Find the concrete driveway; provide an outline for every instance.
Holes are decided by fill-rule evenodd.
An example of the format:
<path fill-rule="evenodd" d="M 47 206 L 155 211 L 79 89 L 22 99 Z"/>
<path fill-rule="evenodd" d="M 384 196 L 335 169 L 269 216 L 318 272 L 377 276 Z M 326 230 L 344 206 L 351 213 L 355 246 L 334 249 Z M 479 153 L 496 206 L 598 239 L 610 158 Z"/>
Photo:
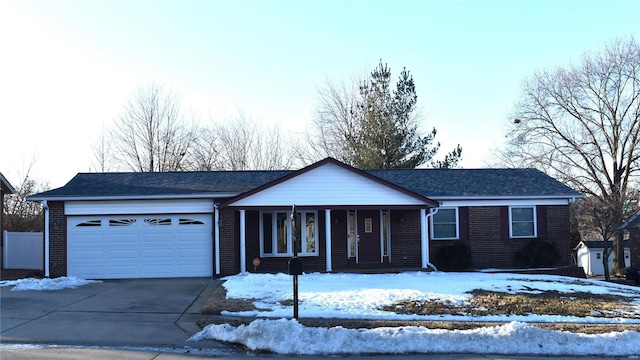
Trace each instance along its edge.
<path fill-rule="evenodd" d="M 168 347 L 173 348 L 192 347 L 199 348 L 224 346 L 215 342 L 185 342 L 189 337 L 200 330 L 196 323 L 203 305 L 211 292 L 221 282 L 207 278 L 181 278 L 177 279 L 153 279 L 111 280 L 90 284 L 78 288 L 52 291 L 10 291 L 11 287 L 0 288 L 0 342 L 23 344 L 48 344 L 94 346 Z"/>

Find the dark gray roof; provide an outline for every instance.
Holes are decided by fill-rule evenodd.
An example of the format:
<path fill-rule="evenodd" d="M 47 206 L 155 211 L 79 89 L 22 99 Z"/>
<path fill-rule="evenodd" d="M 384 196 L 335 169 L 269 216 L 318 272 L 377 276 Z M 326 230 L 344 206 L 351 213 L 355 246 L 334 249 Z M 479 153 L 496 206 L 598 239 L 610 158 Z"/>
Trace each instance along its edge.
<path fill-rule="evenodd" d="M 13 187 L 4 176 L 0 171 L 0 189 L 3 193 L 8 194 L 12 194 L 16 191 L 15 190 Z"/>
<path fill-rule="evenodd" d="M 143 172 L 123 173 L 119 172 L 109 173 L 79 173 L 62 187 L 31 196 L 35 199 L 48 198 L 89 197 L 130 197 L 198 195 L 223 194 L 229 194 L 233 195 L 247 191 L 291 173 L 293 171 L 225 171 L 221 172 Z"/>
<path fill-rule="evenodd" d="M 587 248 L 592 249 L 603 249 L 604 247 L 604 241 L 594 240 L 589 240 L 585 241 L 581 241 Z M 623 247 L 625 248 L 629 247 L 629 242 L 630 241 L 627 240 L 623 241 Z M 609 248 L 613 247 L 613 243 L 614 242 L 610 241 L 607 243 L 607 247 Z"/>
<path fill-rule="evenodd" d="M 520 197 L 543 196 L 547 197 L 560 196 L 576 197 L 581 195 L 562 183 L 536 169 L 395 169 L 391 170 L 375 170 L 367 172 L 427 197 L 438 198 L 473 197 Z"/>
<path fill-rule="evenodd" d="M 621 229 L 625 229 L 629 228 L 640 227 L 640 211 L 639 211 L 634 214 L 618 228 Z"/>
<path fill-rule="evenodd" d="M 43 199 L 101 197 L 196 196 L 203 196 L 222 193 L 228 196 L 240 194 L 290 174 L 295 171 L 219 171 L 217 172 L 179 172 L 111 173 L 79 173 L 63 187 L 38 194 L 30 198 L 37 200 Z M 370 170 L 365 172 L 423 196 L 435 198 L 478 197 L 484 198 L 495 197 L 580 197 L 580 194 L 538 170 L 526 169 L 397 169 L 392 170 Z"/>

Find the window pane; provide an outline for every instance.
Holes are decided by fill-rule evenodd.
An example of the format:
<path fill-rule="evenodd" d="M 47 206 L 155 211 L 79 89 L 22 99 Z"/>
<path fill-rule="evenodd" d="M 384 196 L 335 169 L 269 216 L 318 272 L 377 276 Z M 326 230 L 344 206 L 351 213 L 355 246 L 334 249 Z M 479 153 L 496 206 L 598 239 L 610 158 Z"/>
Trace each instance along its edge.
<path fill-rule="evenodd" d="M 288 225 L 287 217 L 287 213 L 277 213 L 276 217 L 277 239 L 277 252 L 281 254 L 283 253 L 287 253 L 287 223 Z"/>
<path fill-rule="evenodd" d="M 517 221 L 528 221 L 533 222 L 533 208 L 512 208 L 512 221 L 516 222 Z"/>
<path fill-rule="evenodd" d="M 433 220 L 434 218 L 434 223 L 455 223 L 456 221 L 456 210 L 454 209 L 441 209 L 434 215 Z"/>
<path fill-rule="evenodd" d="M 306 218 L 305 222 L 306 226 L 306 230 L 305 234 L 306 240 L 306 246 L 305 253 L 315 253 L 316 249 L 316 245 L 315 238 L 316 240 L 315 231 L 315 213 L 311 212 L 306 213 Z"/>
<path fill-rule="evenodd" d="M 512 225 L 513 236 L 523 236 L 521 237 L 528 236 L 534 236 L 534 229 L 533 222 L 514 222 Z"/>
<path fill-rule="evenodd" d="M 456 225 L 454 224 L 434 224 L 434 238 L 456 238 Z"/>
<path fill-rule="evenodd" d="M 263 243 L 263 250 L 265 254 L 273 254 L 273 234 L 272 213 L 262 213 L 262 221 Z"/>

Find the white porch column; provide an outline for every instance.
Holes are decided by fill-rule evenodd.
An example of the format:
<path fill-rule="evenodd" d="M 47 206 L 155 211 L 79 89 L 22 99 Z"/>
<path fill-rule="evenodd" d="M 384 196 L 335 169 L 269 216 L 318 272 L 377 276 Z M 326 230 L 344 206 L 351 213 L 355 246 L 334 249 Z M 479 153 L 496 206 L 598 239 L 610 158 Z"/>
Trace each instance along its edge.
<path fill-rule="evenodd" d="M 325 230 L 326 252 L 326 271 L 332 271 L 332 259 L 331 254 L 332 250 L 331 243 L 331 209 L 325 209 Z"/>
<path fill-rule="evenodd" d="M 246 244 L 245 213 L 244 209 L 240 211 L 240 273 L 246 272 Z"/>
<path fill-rule="evenodd" d="M 50 267 L 49 263 L 50 255 L 50 232 L 49 228 L 50 216 L 47 200 L 43 200 L 44 218 L 44 277 L 50 277 Z"/>
<path fill-rule="evenodd" d="M 420 216 L 421 238 L 421 252 L 422 268 L 427 268 L 429 263 L 429 248 L 427 232 L 427 222 L 426 211 L 424 208 L 420 210 Z"/>
<path fill-rule="evenodd" d="M 218 204 L 214 204 L 214 240 L 215 260 L 214 258 L 215 264 L 215 275 L 219 275 L 221 271 L 220 268 L 220 241 L 219 237 L 220 233 L 220 220 Z"/>

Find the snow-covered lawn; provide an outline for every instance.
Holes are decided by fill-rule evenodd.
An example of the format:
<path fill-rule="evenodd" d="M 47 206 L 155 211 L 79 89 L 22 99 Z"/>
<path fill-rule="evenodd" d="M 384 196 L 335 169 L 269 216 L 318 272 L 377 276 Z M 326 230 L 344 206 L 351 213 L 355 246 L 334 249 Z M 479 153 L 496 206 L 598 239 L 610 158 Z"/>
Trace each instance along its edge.
<path fill-rule="evenodd" d="M 409 272 L 397 274 L 306 274 L 299 277 L 299 318 L 322 318 L 407 320 L 502 321 L 505 325 L 468 330 L 445 330 L 411 326 L 373 329 L 315 328 L 306 327 L 291 319 L 292 277 L 285 274 L 242 274 L 224 278 L 228 298 L 253 299 L 257 310 L 237 312 L 223 312 L 223 315 L 260 317 L 247 326 L 210 325 L 191 338 L 195 341 L 213 339 L 243 344 L 253 350 L 265 350 L 285 354 L 418 353 L 456 353 L 531 354 L 558 355 L 610 355 L 623 356 L 640 354 L 640 332 L 629 331 L 592 335 L 546 330 L 527 324 L 527 322 L 630 323 L 640 324 L 640 288 L 589 280 L 543 275 L 528 275 L 497 273 L 478 273 Z M 473 289 L 480 289 L 510 293 L 537 293 L 550 290 L 565 293 L 617 294 L 630 300 L 632 318 L 615 318 L 538 315 L 534 314 L 517 316 L 495 315 L 474 316 L 468 315 L 404 315 L 382 310 L 383 306 L 411 299 L 435 299 L 455 304 L 467 304 Z"/>

